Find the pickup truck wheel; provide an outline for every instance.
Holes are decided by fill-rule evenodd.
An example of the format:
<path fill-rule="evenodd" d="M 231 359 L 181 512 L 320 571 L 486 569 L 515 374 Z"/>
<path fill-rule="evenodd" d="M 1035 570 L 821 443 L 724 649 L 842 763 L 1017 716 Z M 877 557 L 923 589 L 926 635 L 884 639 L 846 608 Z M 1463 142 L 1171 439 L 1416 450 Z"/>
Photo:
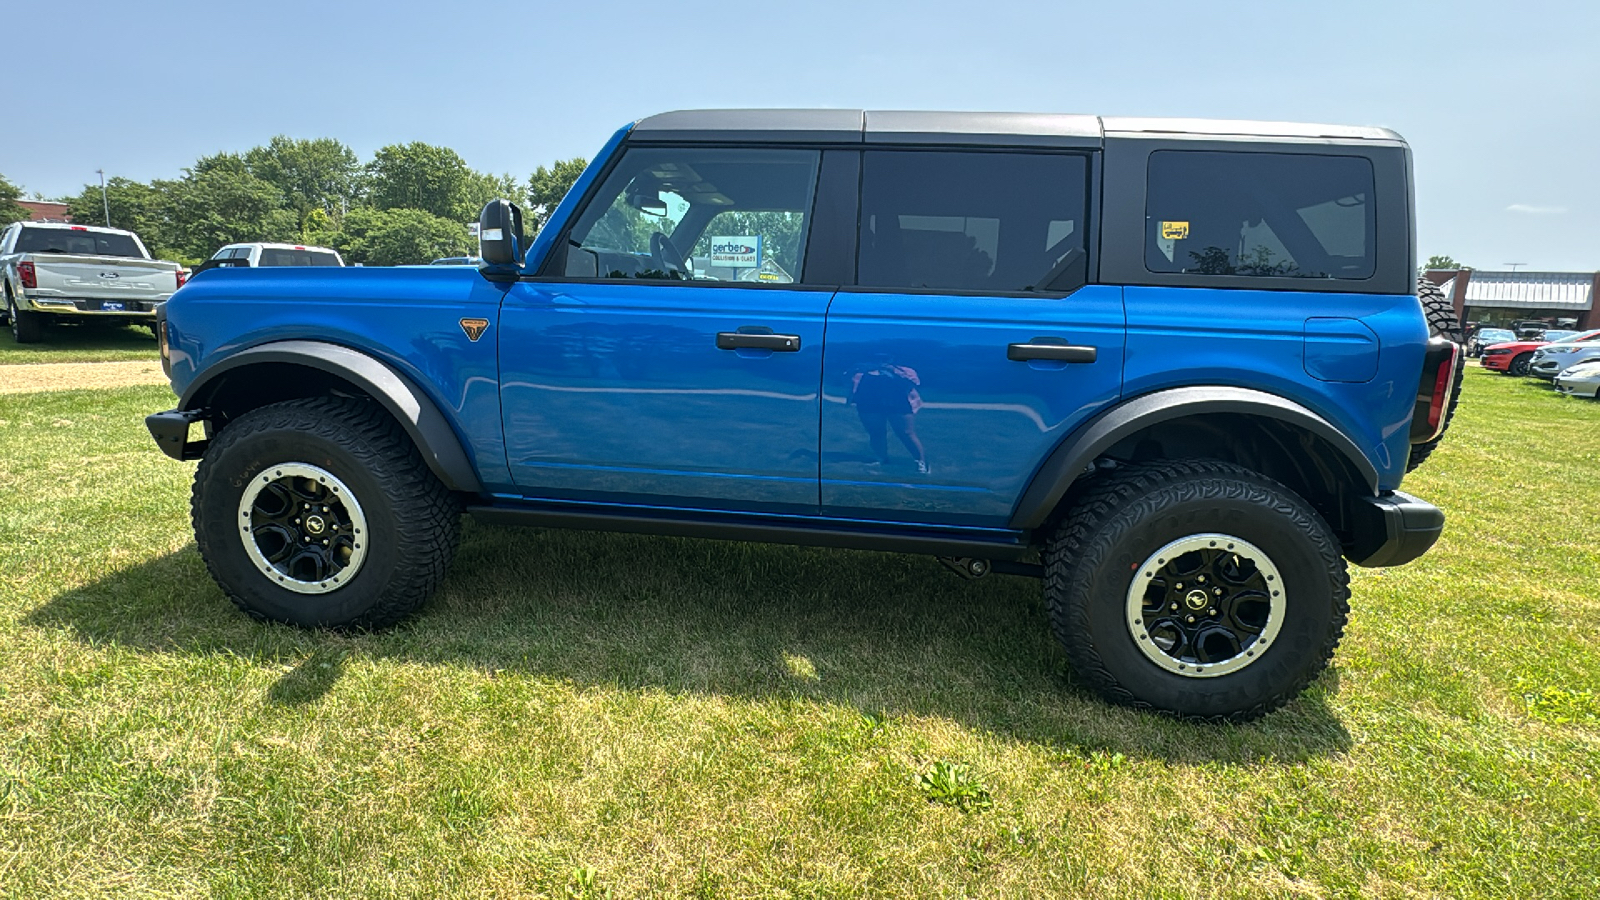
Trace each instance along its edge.
<path fill-rule="evenodd" d="M 14 341 L 19 344 L 37 343 L 42 340 L 44 328 L 42 319 L 37 313 L 19 310 L 8 288 L 6 296 L 7 315 Z"/>
<path fill-rule="evenodd" d="M 1424 278 L 1418 280 L 1417 296 L 1423 308 L 1431 336 L 1441 336 L 1458 344 L 1463 343 L 1463 333 L 1452 303 L 1439 288 Z M 1410 472 L 1421 466 L 1440 443 L 1458 405 L 1464 379 L 1457 377 L 1444 414 L 1444 426 L 1437 437 L 1431 441 L 1411 446 L 1406 471 Z"/>
<path fill-rule="evenodd" d="M 1045 546 L 1045 600 L 1054 629 L 1078 678 L 1110 701 L 1201 720 L 1248 722 L 1294 699 L 1326 666 L 1340 639 L 1348 613 L 1348 577 L 1337 539 L 1315 510 L 1284 486 L 1240 466 L 1216 461 L 1172 461 L 1124 467 L 1094 480 Z"/>
<path fill-rule="evenodd" d="M 219 433 L 197 468 L 191 508 L 198 548 L 213 578 L 238 607 L 253 617 L 308 627 L 375 629 L 393 625 L 419 608 L 442 580 L 459 539 L 460 505 L 428 468 L 399 425 L 374 403 L 345 399 L 322 398 L 274 404 L 243 415 Z"/>

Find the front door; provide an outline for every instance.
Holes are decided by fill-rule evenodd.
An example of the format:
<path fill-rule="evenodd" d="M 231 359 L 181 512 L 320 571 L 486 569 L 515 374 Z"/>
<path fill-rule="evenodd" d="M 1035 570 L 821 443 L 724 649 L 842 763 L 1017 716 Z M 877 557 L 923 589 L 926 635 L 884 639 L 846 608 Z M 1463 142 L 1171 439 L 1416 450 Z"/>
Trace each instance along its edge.
<path fill-rule="evenodd" d="M 519 282 L 506 295 L 499 328 L 502 404 L 508 461 L 515 483 L 529 497 L 652 506 L 814 514 L 816 510 L 819 394 L 825 316 L 832 290 L 799 284 L 819 155 L 816 151 L 692 148 L 630 148 L 575 220 L 566 242 L 561 274 Z"/>

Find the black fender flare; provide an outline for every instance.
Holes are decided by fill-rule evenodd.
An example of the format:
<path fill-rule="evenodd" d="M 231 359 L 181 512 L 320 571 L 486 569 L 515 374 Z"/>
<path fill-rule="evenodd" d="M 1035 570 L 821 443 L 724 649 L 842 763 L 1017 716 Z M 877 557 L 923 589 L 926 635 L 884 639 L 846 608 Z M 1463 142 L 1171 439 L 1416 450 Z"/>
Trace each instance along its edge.
<path fill-rule="evenodd" d="M 433 472 L 450 491 L 482 494 L 482 487 L 465 449 L 448 419 L 431 398 L 411 380 L 386 363 L 364 353 L 337 344 L 306 340 L 286 340 L 255 346 L 232 355 L 199 373 L 185 390 L 176 409 L 187 411 L 203 411 L 206 399 L 219 378 L 232 371 L 260 364 L 291 364 L 318 370 L 345 380 L 376 400 L 399 422 Z"/>
<path fill-rule="evenodd" d="M 1154 424 L 1196 414 L 1211 413 L 1249 414 L 1282 421 L 1310 432 L 1336 448 L 1363 477 L 1372 496 L 1379 493 L 1379 473 L 1374 465 L 1349 437 L 1317 413 L 1293 401 L 1264 391 L 1228 386 L 1189 386 L 1162 390 L 1132 398 L 1099 414 L 1065 438 L 1045 460 L 1014 508 L 1009 527 L 1030 531 L 1044 524 L 1074 481 L 1088 470 L 1096 458 L 1125 437 Z"/>

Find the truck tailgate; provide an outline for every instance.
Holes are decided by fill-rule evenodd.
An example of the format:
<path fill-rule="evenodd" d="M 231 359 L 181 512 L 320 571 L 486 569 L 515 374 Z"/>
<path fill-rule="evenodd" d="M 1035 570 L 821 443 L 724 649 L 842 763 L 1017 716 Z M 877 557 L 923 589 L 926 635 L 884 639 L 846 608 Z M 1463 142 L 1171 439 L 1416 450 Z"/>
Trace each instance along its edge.
<path fill-rule="evenodd" d="M 147 302 L 162 299 L 176 290 L 176 264 L 167 261 L 138 259 L 125 257 L 62 255 L 39 253 L 29 256 L 34 263 L 38 288 L 30 292 L 33 296 L 113 300 L 122 299 Z"/>

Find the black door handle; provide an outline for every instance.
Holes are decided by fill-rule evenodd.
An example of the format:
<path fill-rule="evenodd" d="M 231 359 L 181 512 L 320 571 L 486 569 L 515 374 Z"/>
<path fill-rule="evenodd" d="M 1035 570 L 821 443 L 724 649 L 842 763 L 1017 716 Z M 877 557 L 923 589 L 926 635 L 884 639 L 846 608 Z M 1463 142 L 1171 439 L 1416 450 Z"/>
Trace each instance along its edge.
<path fill-rule="evenodd" d="M 1015 361 L 1048 360 L 1075 363 L 1094 363 L 1097 357 L 1097 348 L 1092 346 L 1046 343 L 1013 343 L 1008 345 L 1007 358 Z"/>
<path fill-rule="evenodd" d="M 761 349 L 779 352 L 797 352 L 801 347 L 801 338 L 797 335 L 767 333 L 719 332 L 716 337 L 716 346 L 722 350 Z"/>

